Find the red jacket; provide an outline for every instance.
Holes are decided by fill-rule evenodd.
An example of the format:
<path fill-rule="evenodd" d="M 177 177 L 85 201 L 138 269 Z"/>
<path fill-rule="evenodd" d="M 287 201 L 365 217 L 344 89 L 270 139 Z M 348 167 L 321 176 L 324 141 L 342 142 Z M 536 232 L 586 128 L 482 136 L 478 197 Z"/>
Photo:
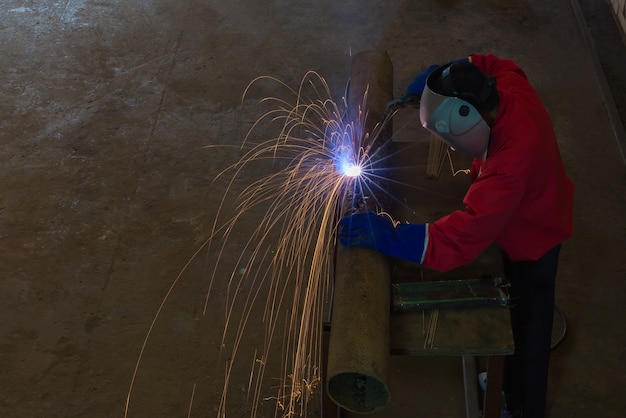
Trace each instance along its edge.
<path fill-rule="evenodd" d="M 423 265 L 436 270 L 445 271 L 461 266 L 473 260 L 494 241 L 512 261 L 536 260 L 556 245 L 571 237 L 572 231 L 573 185 L 566 175 L 550 118 L 538 95 L 519 66 L 510 60 L 501 59 L 491 54 L 484 55 L 472 54 L 471 61 L 488 75 L 495 77 L 500 98 L 499 112 L 491 128 L 490 139 L 486 161 L 474 160 L 472 171 L 472 183 L 463 200 L 466 210 L 453 212 L 428 226 L 428 243 Z"/>

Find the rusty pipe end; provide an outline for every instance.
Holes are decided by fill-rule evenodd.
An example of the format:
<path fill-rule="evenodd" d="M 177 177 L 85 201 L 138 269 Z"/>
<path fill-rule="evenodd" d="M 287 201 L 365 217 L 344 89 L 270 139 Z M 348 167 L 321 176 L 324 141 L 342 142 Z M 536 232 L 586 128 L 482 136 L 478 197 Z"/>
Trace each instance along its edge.
<path fill-rule="evenodd" d="M 327 382 L 328 393 L 332 400 L 346 410 L 354 413 L 365 414 L 375 413 L 383 409 L 389 401 L 390 395 L 389 390 L 384 382 L 376 377 L 355 372 L 344 372 L 333 375 Z"/>

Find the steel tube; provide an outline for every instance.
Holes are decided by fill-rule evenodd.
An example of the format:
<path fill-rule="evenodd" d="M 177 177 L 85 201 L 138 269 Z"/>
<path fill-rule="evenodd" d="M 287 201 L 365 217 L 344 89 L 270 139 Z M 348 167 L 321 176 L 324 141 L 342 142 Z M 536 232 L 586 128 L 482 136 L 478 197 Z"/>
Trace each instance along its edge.
<path fill-rule="evenodd" d="M 387 256 L 369 248 L 351 247 L 347 248 L 338 243 L 335 264 L 335 284 L 327 369 L 327 392 L 330 398 L 343 409 L 357 413 L 365 414 L 379 411 L 387 405 L 390 396 L 387 384 L 389 349 L 390 277 Z M 365 51 L 353 57 L 348 98 L 348 114 L 351 120 L 366 115 L 363 134 L 371 134 L 383 114 L 386 104 L 393 98 L 393 68 L 387 53 L 378 51 Z M 379 137 L 379 142 L 389 138 Z"/>

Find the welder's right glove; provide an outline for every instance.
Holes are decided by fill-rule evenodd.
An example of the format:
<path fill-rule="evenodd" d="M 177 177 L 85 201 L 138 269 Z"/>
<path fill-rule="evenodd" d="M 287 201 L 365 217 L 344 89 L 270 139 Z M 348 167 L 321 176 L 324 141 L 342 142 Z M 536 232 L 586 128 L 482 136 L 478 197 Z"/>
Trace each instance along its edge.
<path fill-rule="evenodd" d="M 406 92 L 406 96 L 418 95 L 421 96 L 425 87 L 428 76 L 435 70 L 440 67 L 440 64 L 433 64 L 415 76 L 413 80 L 407 88 Z"/>
<path fill-rule="evenodd" d="M 362 212 L 340 219 L 338 237 L 341 243 L 346 246 L 356 246 L 369 247 L 384 253 L 389 256 L 400 258 L 422 264 L 426 250 L 428 239 L 428 224 L 398 224 L 396 227 L 388 217 L 370 212 Z"/>

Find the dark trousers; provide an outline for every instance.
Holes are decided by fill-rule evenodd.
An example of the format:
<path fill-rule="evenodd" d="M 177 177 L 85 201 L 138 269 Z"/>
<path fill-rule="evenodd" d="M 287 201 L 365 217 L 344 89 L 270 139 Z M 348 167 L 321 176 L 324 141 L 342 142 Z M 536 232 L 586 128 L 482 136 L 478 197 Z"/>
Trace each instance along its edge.
<path fill-rule="evenodd" d="M 555 297 L 555 281 L 561 245 L 558 245 L 549 251 L 537 261 L 512 262 L 503 256 L 505 278 L 510 282 L 511 319 L 515 348 L 514 354 L 505 358 L 504 387 L 507 409 L 512 412 L 522 412 L 524 418 L 543 418 L 545 414 L 549 361 Z"/>

